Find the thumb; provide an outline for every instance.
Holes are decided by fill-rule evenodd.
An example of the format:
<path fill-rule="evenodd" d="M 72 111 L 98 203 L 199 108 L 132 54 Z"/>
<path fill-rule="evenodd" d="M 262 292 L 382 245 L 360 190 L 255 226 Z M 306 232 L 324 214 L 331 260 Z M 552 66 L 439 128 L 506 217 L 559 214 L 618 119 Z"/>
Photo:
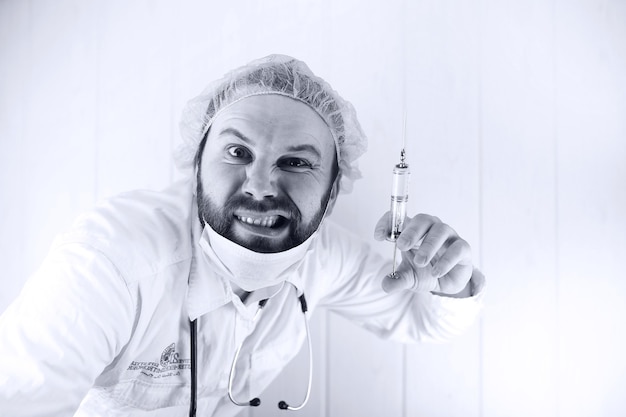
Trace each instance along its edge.
<path fill-rule="evenodd" d="M 440 291 L 439 280 L 432 275 L 430 265 L 422 268 L 412 267 L 409 262 L 403 260 L 393 277 L 391 273 L 385 277 L 382 282 L 382 287 L 385 292 L 390 293 L 394 293 L 403 290 L 410 290 L 418 292 Z"/>
<path fill-rule="evenodd" d="M 391 294 L 403 290 L 411 288 L 414 284 L 414 279 L 412 275 L 406 274 L 400 274 L 398 270 L 395 274 L 389 274 L 385 276 L 382 282 L 382 287 L 385 292 Z"/>

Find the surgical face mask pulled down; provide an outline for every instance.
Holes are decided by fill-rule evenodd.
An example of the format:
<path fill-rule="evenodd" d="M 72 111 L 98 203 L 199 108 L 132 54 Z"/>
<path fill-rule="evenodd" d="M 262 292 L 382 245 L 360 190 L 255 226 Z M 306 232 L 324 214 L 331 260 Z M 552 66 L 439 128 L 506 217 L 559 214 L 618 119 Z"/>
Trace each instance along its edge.
<path fill-rule="evenodd" d="M 261 253 L 250 250 L 222 236 L 212 229 L 210 225 L 206 222 L 200 243 L 203 252 L 214 266 L 229 280 L 241 289 L 250 292 L 263 288 L 270 287 L 284 282 L 304 258 L 316 235 L 316 232 L 299 245 L 288 250 L 274 253 Z"/>

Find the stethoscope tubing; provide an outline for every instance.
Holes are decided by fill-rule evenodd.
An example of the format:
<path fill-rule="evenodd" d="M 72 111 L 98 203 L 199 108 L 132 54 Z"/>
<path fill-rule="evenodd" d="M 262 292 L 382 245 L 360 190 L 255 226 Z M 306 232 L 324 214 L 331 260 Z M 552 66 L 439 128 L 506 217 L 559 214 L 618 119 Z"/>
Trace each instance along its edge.
<path fill-rule="evenodd" d="M 191 358 L 191 383 L 190 392 L 191 390 L 190 399 L 190 411 L 189 413 L 190 417 L 196 417 L 196 410 L 197 406 L 196 402 L 197 398 L 197 362 L 196 358 L 197 350 L 197 319 L 192 320 L 194 321 L 190 321 L 190 326 Z"/>

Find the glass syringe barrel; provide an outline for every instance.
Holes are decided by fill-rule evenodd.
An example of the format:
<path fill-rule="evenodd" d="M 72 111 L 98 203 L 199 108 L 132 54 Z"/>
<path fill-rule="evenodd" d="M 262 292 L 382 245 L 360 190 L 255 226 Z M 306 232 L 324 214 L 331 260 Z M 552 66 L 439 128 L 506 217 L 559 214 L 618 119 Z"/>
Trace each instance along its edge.
<path fill-rule="evenodd" d="M 406 216 L 406 208 L 408 199 L 409 181 L 410 173 L 409 166 L 404 161 L 404 149 L 401 155 L 401 162 L 394 167 L 393 172 L 393 181 L 391 199 L 391 224 L 390 233 L 386 240 L 395 242 L 402 230 L 403 223 Z"/>

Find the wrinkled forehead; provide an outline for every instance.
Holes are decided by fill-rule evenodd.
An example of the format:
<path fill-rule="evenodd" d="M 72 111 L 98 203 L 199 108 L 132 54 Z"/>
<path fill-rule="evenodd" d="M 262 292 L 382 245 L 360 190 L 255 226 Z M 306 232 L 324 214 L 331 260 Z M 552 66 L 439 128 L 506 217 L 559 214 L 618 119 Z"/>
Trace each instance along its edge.
<path fill-rule="evenodd" d="M 307 104 L 295 99 L 277 94 L 264 94 L 250 96 L 237 101 L 222 109 L 216 114 L 211 123 L 211 134 L 218 135 L 225 130 L 234 129 L 249 139 L 261 141 L 270 137 L 278 141 L 278 145 L 290 146 L 309 144 L 317 146 L 323 155 L 331 158 L 338 154 L 338 148 L 330 129 L 324 120 Z"/>

